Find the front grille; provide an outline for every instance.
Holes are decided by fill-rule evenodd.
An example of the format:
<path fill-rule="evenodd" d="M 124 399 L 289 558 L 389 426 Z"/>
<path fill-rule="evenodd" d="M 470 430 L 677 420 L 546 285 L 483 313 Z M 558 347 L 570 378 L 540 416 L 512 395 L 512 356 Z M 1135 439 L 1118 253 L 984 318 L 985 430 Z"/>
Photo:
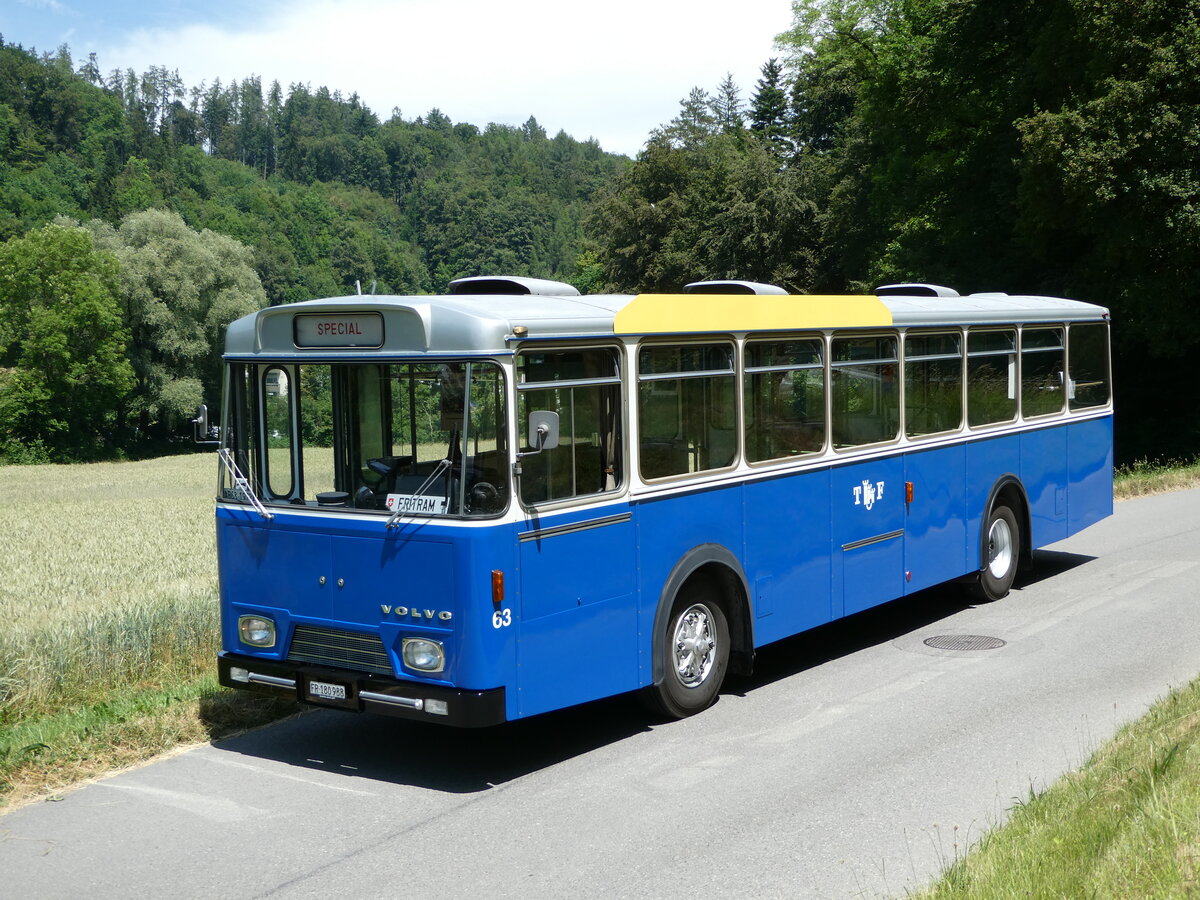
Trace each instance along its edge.
<path fill-rule="evenodd" d="M 390 675 L 394 672 L 379 636 L 299 624 L 295 629 L 288 655 L 288 661 L 319 664 L 330 667 Z"/>

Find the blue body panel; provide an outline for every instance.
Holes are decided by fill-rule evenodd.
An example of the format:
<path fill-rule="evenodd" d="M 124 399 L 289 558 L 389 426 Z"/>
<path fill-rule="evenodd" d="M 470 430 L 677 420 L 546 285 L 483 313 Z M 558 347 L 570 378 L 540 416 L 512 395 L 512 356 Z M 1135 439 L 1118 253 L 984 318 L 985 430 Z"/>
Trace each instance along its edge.
<path fill-rule="evenodd" d="M 650 684 L 653 678 L 652 640 L 656 617 L 664 586 L 679 561 L 690 551 L 702 545 L 713 544 L 732 550 L 739 558 L 744 538 L 740 501 L 743 486 L 699 489 L 682 494 L 650 499 L 636 503 L 637 545 L 637 567 L 639 594 L 638 624 L 640 684 Z"/>
<path fill-rule="evenodd" d="M 517 715 L 526 716 L 631 690 L 638 682 L 638 636 L 635 579 L 635 528 L 628 505 L 577 510 L 543 521 L 535 519 L 517 535 L 520 565 L 520 665 L 517 675 L 517 691 L 510 693 L 510 703 L 515 699 Z"/>
<path fill-rule="evenodd" d="M 967 447 L 961 443 L 910 452 L 905 456 L 905 481 L 913 484 L 913 501 L 906 504 L 905 531 L 905 593 L 915 592 L 960 576 L 977 565 L 977 558 L 969 553 L 967 519 Z"/>
<path fill-rule="evenodd" d="M 490 572 L 498 568 L 515 581 L 515 545 L 511 526 L 460 528 L 432 522 L 410 523 L 388 531 L 384 519 L 279 513 L 268 523 L 248 509 L 217 506 L 217 545 L 222 603 L 223 644 L 226 651 L 269 660 L 283 660 L 296 624 L 325 626 L 358 633 L 380 635 L 398 679 L 487 690 L 508 682 L 515 667 L 516 628 L 493 628 Z M 424 677 L 399 665 L 400 640 L 406 636 L 431 636 L 445 645 L 449 662 L 444 672 Z M 279 638 L 275 647 L 264 651 L 241 643 L 237 633 L 238 615 L 270 614 L 277 623 Z M 438 614 L 450 612 L 448 621 Z"/>
<path fill-rule="evenodd" d="M 745 566 L 753 606 L 755 643 L 767 643 L 831 621 L 841 610 L 835 610 L 831 590 L 831 559 L 828 549 L 831 541 L 829 470 L 817 470 L 802 477 L 782 476 L 749 483 L 742 488 L 745 529 L 745 542 L 740 554 Z"/>
<path fill-rule="evenodd" d="M 1067 537 L 1067 428 L 1060 426 L 1021 434 L 1021 463 L 1020 474 L 1029 504 L 1032 546 L 1039 547 Z"/>
<path fill-rule="evenodd" d="M 1069 427 L 1067 435 L 1068 493 L 1067 534 L 1073 534 L 1113 513 L 1113 419 L 1109 417 L 1084 421 Z"/>
<path fill-rule="evenodd" d="M 979 569 L 983 518 L 996 484 L 1006 477 L 1018 483 L 1027 501 L 1031 543 L 1035 548 L 1064 538 L 1112 513 L 1112 418 L 1107 416 L 957 442 L 917 444 L 862 459 L 828 460 L 807 470 L 712 486 L 701 485 L 602 506 L 580 507 L 519 522 L 411 521 L 389 531 L 381 517 L 307 514 L 278 509 L 269 523 L 247 508 L 218 504 L 217 527 L 224 646 L 227 652 L 264 660 L 283 661 L 296 624 L 319 625 L 381 637 L 397 679 L 476 690 L 506 687 L 506 717 L 514 719 L 634 689 L 652 683 L 654 631 L 666 585 L 682 559 L 705 544 L 723 548 L 740 567 L 749 596 L 752 639 L 756 647 Z M 447 671 L 424 677 L 401 666 L 400 641 L 409 636 L 432 636 L 445 644 Z M 270 614 L 280 626 L 278 646 L 263 650 L 239 643 L 236 618 L 248 614 Z M 491 572 L 503 571 L 507 593 L 499 607 L 492 601 Z M 913 502 L 906 501 L 905 483 L 913 484 Z"/>

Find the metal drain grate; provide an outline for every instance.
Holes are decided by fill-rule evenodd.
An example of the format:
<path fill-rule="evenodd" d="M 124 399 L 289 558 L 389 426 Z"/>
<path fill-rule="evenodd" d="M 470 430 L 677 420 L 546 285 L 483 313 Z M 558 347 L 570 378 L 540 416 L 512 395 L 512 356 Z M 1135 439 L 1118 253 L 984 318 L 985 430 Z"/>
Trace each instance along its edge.
<path fill-rule="evenodd" d="M 976 635 L 941 635 L 925 639 L 923 643 L 931 648 L 956 651 L 971 651 L 996 649 L 1006 646 L 1006 641 L 995 637 Z"/>

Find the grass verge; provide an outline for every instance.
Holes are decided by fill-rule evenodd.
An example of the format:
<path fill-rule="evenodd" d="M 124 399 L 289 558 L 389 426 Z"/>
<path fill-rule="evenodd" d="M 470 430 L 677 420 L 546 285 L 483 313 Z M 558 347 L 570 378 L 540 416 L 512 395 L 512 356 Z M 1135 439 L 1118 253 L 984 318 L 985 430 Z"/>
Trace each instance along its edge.
<path fill-rule="evenodd" d="M 266 697 L 237 693 L 221 688 L 211 674 L 187 683 L 156 689 L 111 691 L 104 701 L 62 708 L 48 715 L 26 718 L 0 733 L 0 809 L 44 797 L 88 779 L 101 776 L 186 745 L 218 739 L 290 715 L 298 709 L 297 704 Z"/>
<path fill-rule="evenodd" d="M 1113 897 L 1200 897 L 1200 683 L 1198 679 L 1157 702 L 1143 718 L 1124 727 L 1079 770 L 1066 775 L 1043 793 L 1018 802 L 1005 825 L 988 833 L 970 853 L 954 863 L 922 898 Z"/>
<path fill-rule="evenodd" d="M 1135 497 L 1200 487 L 1200 459 L 1189 463 L 1140 460 L 1130 465 L 1118 467 L 1114 474 L 1114 498 L 1119 501 Z"/>

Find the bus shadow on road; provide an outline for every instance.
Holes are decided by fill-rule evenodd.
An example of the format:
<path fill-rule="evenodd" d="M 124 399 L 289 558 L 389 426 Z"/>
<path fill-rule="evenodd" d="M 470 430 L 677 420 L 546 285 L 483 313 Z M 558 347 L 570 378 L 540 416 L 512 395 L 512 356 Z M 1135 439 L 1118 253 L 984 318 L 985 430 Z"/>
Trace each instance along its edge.
<path fill-rule="evenodd" d="M 1030 570 L 1020 573 L 1015 586 L 1018 590 L 1058 576 L 1095 560 L 1098 557 L 1050 550 L 1034 551 L 1034 563 Z"/>
<path fill-rule="evenodd" d="M 448 793 L 478 793 L 650 730 L 655 720 L 628 694 L 485 729 L 463 729 L 385 717 L 320 709 L 214 744 L 219 750 L 355 778 L 412 786 Z"/>
<path fill-rule="evenodd" d="M 760 648 L 756 653 L 753 675 L 727 681 L 725 693 L 743 695 L 763 686 L 785 679 L 828 662 L 892 640 L 956 614 L 970 607 L 974 603 L 962 586 L 953 583 L 936 586 L 849 616 Z"/>
<path fill-rule="evenodd" d="M 962 583 L 950 581 L 810 630 L 764 647 L 756 652 L 753 676 L 729 679 L 723 693 L 742 695 L 755 689 L 873 646 L 889 642 L 966 610 L 979 602 Z M 1018 591 L 1057 576 L 1092 561 L 1096 557 L 1055 551 L 1035 551 L 1033 567 L 1019 573 L 1013 589 Z"/>
<path fill-rule="evenodd" d="M 640 705 L 632 695 L 622 695 L 486 729 L 469 730 L 385 717 L 318 710 L 214 744 L 221 750 L 311 770 L 450 793 L 481 792 L 651 730 L 663 722 Z M 741 695 L 875 645 L 891 641 L 967 609 L 975 603 L 961 585 L 951 583 L 931 588 L 764 647 L 756 653 L 754 675 L 728 678 L 723 694 Z M 1019 577 L 1016 590 L 1053 577 L 1091 561 L 1092 557 L 1052 551 L 1038 551 L 1033 569 Z"/>

